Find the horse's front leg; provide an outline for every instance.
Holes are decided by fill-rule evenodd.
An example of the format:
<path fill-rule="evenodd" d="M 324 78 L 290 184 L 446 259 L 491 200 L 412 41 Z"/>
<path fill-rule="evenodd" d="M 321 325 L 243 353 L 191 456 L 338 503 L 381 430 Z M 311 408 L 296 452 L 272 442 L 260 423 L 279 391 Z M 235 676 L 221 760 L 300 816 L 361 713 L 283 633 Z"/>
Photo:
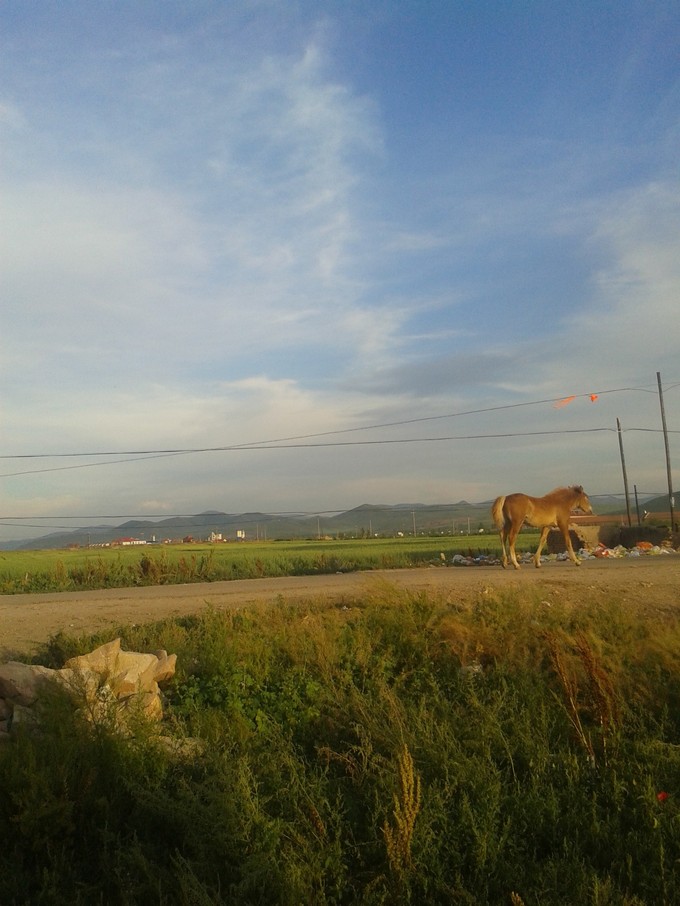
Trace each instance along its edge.
<path fill-rule="evenodd" d="M 560 526 L 565 543 L 566 549 L 569 557 L 575 565 L 580 566 L 581 562 L 575 553 L 572 544 L 569 532 L 568 524 Z"/>
<path fill-rule="evenodd" d="M 542 529 L 540 537 L 538 546 L 534 556 L 534 564 L 536 568 L 540 568 L 541 564 L 540 561 L 541 552 L 545 544 L 551 526 L 547 526 Z"/>

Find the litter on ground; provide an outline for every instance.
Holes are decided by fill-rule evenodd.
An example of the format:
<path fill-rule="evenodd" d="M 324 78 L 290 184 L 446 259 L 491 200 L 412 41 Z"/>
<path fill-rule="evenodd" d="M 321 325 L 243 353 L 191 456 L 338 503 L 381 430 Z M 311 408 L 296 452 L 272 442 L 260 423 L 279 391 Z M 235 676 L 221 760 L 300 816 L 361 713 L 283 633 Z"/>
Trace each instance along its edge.
<path fill-rule="evenodd" d="M 630 549 L 620 545 L 610 548 L 601 543 L 592 549 L 583 548 L 578 551 L 578 557 L 582 560 L 589 560 L 603 558 L 623 558 L 630 557 L 635 558 L 651 556 L 660 556 L 680 553 L 670 546 L 654 545 L 643 540 Z M 475 555 L 464 555 L 457 553 L 450 558 L 450 565 L 463 567 L 499 565 L 501 561 L 497 556 L 489 554 Z M 546 554 L 541 556 L 541 562 L 545 563 L 553 561 L 561 562 L 569 559 L 567 552 L 555 554 Z M 529 552 L 524 552 L 519 559 L 521 563 L 530 563 L 533 559 L 533 554 Z M 440 559 L 445 562 L 445 555 L 440 553 Z"/>

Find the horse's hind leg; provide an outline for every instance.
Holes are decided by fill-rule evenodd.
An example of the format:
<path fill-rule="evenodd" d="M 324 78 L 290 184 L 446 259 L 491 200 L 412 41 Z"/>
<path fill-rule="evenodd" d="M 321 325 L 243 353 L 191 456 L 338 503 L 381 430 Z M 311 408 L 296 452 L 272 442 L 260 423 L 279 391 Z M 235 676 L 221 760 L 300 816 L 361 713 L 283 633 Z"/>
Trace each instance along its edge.
<path fill-rule="evenodd" d="M 515 544 L 518 533 L 522 523 L 520 521 L 519 525 L 511 525 L 508 534 L 510 559 L 515 569 L 521 569 L 516 557 Z"/>
<path fill-rule="evenodd" d="M 541 564 L 540 561 L 541 552 L 547 539 L 548 534 L 551 526 L 547 526 L 542 529 L 540 537 L 538 546 L 534 556 L 534 563 L 537 568 L 539 568 Z"/>
<path fill-rule="evenodd" d="M 507 528 L 504 523 L 501 529 L 500 528 L 499 534 L 501 542 L 502 552 L 502 565 L 503 569 L 506 569 L 508 564 L 508 559 L 506 549 L 506 544 Z"/>

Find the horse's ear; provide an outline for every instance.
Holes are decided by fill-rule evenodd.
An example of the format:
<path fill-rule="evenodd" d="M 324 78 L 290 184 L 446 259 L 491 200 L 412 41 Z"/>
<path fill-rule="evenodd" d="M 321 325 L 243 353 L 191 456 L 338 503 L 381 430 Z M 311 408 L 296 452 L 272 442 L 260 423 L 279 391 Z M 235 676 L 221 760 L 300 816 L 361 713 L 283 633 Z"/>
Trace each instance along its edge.
<path fill-rule="evenodd" d="M 584 494 L 584 490 L 582 486 L 578 485 L 579 486 L 574 486 L 574 491 L 580 494 Z"/>

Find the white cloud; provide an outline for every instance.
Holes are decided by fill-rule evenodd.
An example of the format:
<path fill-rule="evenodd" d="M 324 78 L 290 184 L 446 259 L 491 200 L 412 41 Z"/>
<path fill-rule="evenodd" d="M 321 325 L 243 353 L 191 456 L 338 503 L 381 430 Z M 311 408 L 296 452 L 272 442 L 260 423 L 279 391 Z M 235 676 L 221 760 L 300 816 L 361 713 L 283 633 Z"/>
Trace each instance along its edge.
<path fill-rule="evenodd" d="M 348 261 L 348 249 L 362 234 L 351 207 L 358 178 L 355 154 L 372 153 L 377 141 L 371 105 L 324 77 L 322 53 L 309 46 L 299 58 L 270 56 L 249 66 L 184 85 L 179 110 L 172 109 L 178 74 L 162 68 L 153 75 L 154 91 L 142 100 L 161 114 L 172 135 L 160 136 L 153 120 L 131 159 L 126 140 L 108 145 L 110 172 L 78 179 L 66 154 L 64 172 L 6 185 L 8 212 L 2 262 L 11 313 L 4 336 L 12 357 L 12 367 L 28 384 L 35 369 L 50 370 L 65 387 L 72 381 L 88 381 L 126 383 L 178 375 L 191 382 L 188 369 L 200 362 L 229 373 L 232 361 L 242 370 L 244 356 L 262 358 L 290 347 L 342 348 L 344 357 L 370 334 L 373 347 L 388 327 L 373 323 L 359 299 L 361 292 Z M 174 180 L 170 188 L 168 151 L 180 166 L 185 141 L 191 182 Z M 93 123 L 97 146 L 113 139 L 106 118 Z M 65 347 L 80 360 L 62 366 Z M 138 166 L 125 178 L 122 170 L 129 159 Z M 195 169 L 197 157 L 210 164 L 203 172 Z M 143 189 L 138 182 L 142 173 L 152 178 Z M 173 152 L 172 130 L 181 141 Z"/>
<path fill-rule="evenodd" d="M 164 500 L 152 499 L 154 500 L 142 500 L 137 507 L 140 513 L 156 514 L 165 512 L 169 513 L 172 509 L 168 502 Z"/>
<path fill-rule="evenodd" d="M 606 381 L 610 371 L 638 374 L 647 372 L 652 380 L 657 370 L 677 369 L 680 330 L 677 313 L 677 300 L 680 293 L 680 257 L 677 252 L 680 235 L 680 191 L 674 183 L 654 183 L 617 194 L 602 204 L 591 242 L 603 255 L 605 261 L 595 275 L 589 307 L 572 318 L 566 316 L 567 340 L 572 350 L 570 359 L 576 358 L 583 367 L 588 367 L 593 380 Z"/>
<path fill-rule="evenodd" d="M 677 377 L 680 196 L 675 184 L 630 176 L 640 151 L 617 148 L 523 131 L 520 109 L 514 145 L 505 134 L 466 134 L 421 97 L 422 110 L 403 111 L 378 87 L 373 96 L 356 87 L 373 69 L 338 76 L 324 42 L 325 30 L 296 20 L 281 39 L 267 15 L 261 20 L 249 9 L 192 18 L 187 30 L 150 27 L 130 42 L 113 38 L 83 49 L 39 35 L 45 54 L 15 55 L 10 99 L 0 110 L 6 166 L 0 179 L 3 202 L 0 424 L 8 453 L 211 447 L 408 420 L 412 423 L 366 437 L 516 432 L 614 424 L 615 415 L 657 423 L 655 394 L 608 397 L 556 411 L 549 406 L 502 411 L 498 406 L 653 381 L 657 369 Z M 351 506 L 364 500 L 441 500 L 492 496 L 499 482 L 557 484 L 573 479 L 608 490 L 619 483 L 616 438 L 594 434 L 463 442 L 202 454 L 39 474 L 5 481 L 8 496 L 26 506 L 105 511 L 111 499 L 130 511 Z M 640 437 L 626 437 L 641 480 L 658 484 L 663 468 L 648 469 Z M 486 407 L 495 412 L 421 425 L 413 419 Z M 425 147 L 409 131 L 417 120 L 445 153 Z"/>

